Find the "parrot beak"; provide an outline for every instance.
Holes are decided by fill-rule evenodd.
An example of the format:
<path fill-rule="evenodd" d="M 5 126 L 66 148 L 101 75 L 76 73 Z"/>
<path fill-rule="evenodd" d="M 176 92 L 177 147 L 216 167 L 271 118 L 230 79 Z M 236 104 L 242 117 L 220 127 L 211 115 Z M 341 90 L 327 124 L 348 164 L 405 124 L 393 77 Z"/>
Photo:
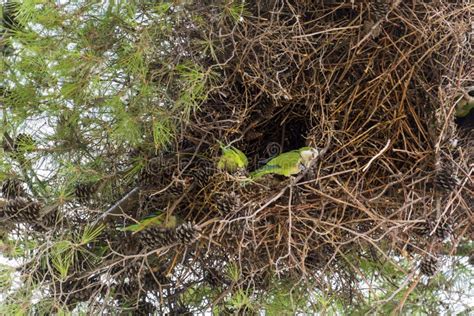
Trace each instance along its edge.
<path fill-rule="evenodd" d="M 319 156 L 319 150 L 315 149 L 316 148 L 312 148 L 309 150 L 305 150 L 300 153 L 301 156 L 304 163 L 304 165 L 308 166 L 311 162 Z"/>

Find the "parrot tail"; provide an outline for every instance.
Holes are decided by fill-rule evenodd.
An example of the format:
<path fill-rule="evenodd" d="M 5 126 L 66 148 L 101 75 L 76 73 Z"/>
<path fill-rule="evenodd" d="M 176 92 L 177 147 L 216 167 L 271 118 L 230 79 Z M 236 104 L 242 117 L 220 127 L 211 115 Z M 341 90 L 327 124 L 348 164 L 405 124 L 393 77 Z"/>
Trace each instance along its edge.
<path fill-rule="evenodd" d="M 267 174 L 275 173 L 273 172 L 281 167 L 273 165 L 269 166 L 267 165 L 255 171 L 250 173 L 250 177 L 253 179 L 257 179 Z"/>

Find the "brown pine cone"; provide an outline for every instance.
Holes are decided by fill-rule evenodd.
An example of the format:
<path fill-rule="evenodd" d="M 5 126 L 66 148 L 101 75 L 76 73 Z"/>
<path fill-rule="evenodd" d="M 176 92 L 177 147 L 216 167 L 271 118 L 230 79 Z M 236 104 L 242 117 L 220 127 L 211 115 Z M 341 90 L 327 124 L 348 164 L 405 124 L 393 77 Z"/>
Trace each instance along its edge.
<path fill-rule="evenodd" d="M 199 231 L 197 227 L 190 222 L 186 222 L 176 228 L 176 236 L 178 240 L 181 244 L 188 245 L 192 244 L 199 236 Z"/>
<path fill-rule="evenodd" d="M 131 280 L 133 279 L 140 278 L 144 275 L 146 267 L 146 265 L 144 265 L 142 266 L 141 262 L 135 261 L 134 262 L 130 262 L 127 266 L 124 273 L 125 273 L 125 277 L 127 277 Z"/>
<path fill-rule="evenodd" d="M 152 227 L 139 232 L 139 240 L 143 247 L 150 249 L 158 248 L 177 243 L 177 238 L 174 229 L 169 229 L 158 227 Z"/>
<path fill-rule="evenodd" d="M 18 197 L 8 201 L 0 215 L 3 217 L 6 217 L 15 222 L 36 223 L 40 220 L 41 216 L 40 209 L 41 211 L 41 204 L 22 197 Z"/>
<path fill-rule="evenodd" d="M 430 277 L 435 275 L 438 270 L 438 266 L 439 262 L 438 258 L 435 258 L 431 256 L 428 256 L 421 261 L 419 268 L 420 268 L 420 272 L 425 275 Z"/>
<path fill-rule="evenodd" d="M 238 208 L 240 204 L 240 200 L 238 196 L 233 192 L 229 193 L 223 192 L 218 193 L 214 194 L 212 198 L 215 205 L 219 212 L 223 214 L 227 214 Z"/>
<path fill-rule="evenodd" d="M 56 225 L 58 218 L 58 212 L 59 214 L 58 208 L 55 208 L 50 211 L 42 215 L 42 216 L 39 220 L 40 224 L 45 227 L 53 227 Z"/>
<path fill-rule="evenodd" d="M 453 231 L 451 227 L 448 223 L 443 223 L 445 224 L 441 224 L 436 228 L 435 233 L 435 235 L 438 239 L 442 241 L 448 238 L 452 235 Z"/>
<path fill-rule="evenodd" d="M 193 179 L 193 184 L 195 184 L 199 187 L 202 188 L 206 186 L 208 184 L 212 169 L 210 169 L 210 167 L 205 164 L 200 164 L 194 168 L 188 173 L 185 174 L 188 175 L 192 177 Z"/>
<path fill-rule="evenodd" d="M 199 236 L 199 232 L 196 226 L 189 222 L 187 222 L 173 229 L 157 227 L 152 227 L 143 231 L 139 232 L 139 239 L 141 244 L 146 248 L 151 249 L 156 248 L 163 247 L 175 244 L 179 244 L 188 245 L 194 242 Z"/>
<path fill-rule="evenodd" d="M 452 230 L 451 226 L 447 223 L 439 224 L 434 231 L 435 224 L 431 222 L 424 222 L 422 223 L 418 223 L 413 229 L 414 233 L 420 236 L 427 237 L 431 236 L 432 231 L 434 230 L 433 234 L 437 239 L 442 241 L 448 238 L 449 238 L 453 231 Z"/>
<path fill-rule="evenodd" d="M 77 183 L 74 188 L 74 194 L 81 203 L 85 203 L 89 201 L 95 193 L 97 189 L 97 183 L 89 182 L 87 183 Z"/>
<path fill-rule="evenodd" d="M 436 190 L 440 192 L 447 193 L 449 193 L 455 190 L 459 185 L 459 181 L 458 179 L 452 170 L 446 169 L 441 169 L 437 171 L 437 172 L 434 179 L 434 185 Z"/>
<path fill-rule="evenodd" d="M 7 179 L 2 183 L 1 190 L 2 196 L 7 199 L 13 199 L 17 197 L 26 197 L 27 195 L 25 190 L 23 186 L 23 182 L 21 180 L 14 178 L 10 178 L 12 179 Z"/>

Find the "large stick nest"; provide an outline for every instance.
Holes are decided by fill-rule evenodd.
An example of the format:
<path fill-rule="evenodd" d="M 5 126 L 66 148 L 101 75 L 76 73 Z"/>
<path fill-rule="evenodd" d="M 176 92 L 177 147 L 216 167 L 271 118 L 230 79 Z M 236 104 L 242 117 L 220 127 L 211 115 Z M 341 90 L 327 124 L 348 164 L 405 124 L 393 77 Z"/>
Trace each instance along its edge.
<path fill-rule="evenodd" d="M 355 4 L 320 2 L 312 4 L 305 2 L 285 3 L 265 1 L 248 8 L 250 15 L 236 26 L 234 21 L 210 19 L 207 40 L 219 43 L 216 49 L 217 67 L 225 79 L 183 132 L 183 138 L 200 147 L 197 151 L 212 157 L 219 155 L 216 140 L 236 141 L 235 145 L 250 156 L 254 169 L 262 161 L 278 153 L 307 145 L 327 147 L 327 152 L 297 185 L 291 185 L 290 181 L 273 178 L 242 188 L 221 174 L 212 174 L 208 182 L 178 208 L 191 219 L 201 224 L 212 250 L 218 245 L 230 260 L 234 260 L 253 276 L 271 271 L 296 276 L 306 276 L 323 271 L 332 274 L 358 257 L 367 255 L 369 249 L 383 252 L 377 256 L 412 252 L 424 257 L 451 251 L 441 248 L 447 229 L 454 241 L 472 234 L 472 141 L 467 133 L 454 125 L 454 107 L 456 95 L 473 82 L 472 53 L 469 43 L 469 7 L 461 4 L 399 4 L 380 15 L 379 6 L 364 2 Z M 223 212 L 213 203 L 212 195 L 224 195 L 235 206 Z"/>

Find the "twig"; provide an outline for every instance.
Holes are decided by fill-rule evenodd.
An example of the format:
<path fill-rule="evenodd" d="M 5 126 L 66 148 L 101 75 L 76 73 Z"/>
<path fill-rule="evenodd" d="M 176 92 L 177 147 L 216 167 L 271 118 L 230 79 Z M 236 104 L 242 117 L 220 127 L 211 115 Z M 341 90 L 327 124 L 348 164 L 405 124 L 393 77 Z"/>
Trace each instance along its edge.
<path fill-rule="evenodd" d="M 370 160 L 367 164 L 362 170 L 364 173 L 369 168 L 373 161 L 382 155 L 389 147 L 391 142 L 390 139 L 389 139 L 384 147 L 380 152 L 370 159 Z"/>
<path fill-rule="evenodd" d="M 104 222 L 110 221 L 113 215 L 118 215 L 122 213 L 125 213 L 138 206 L 138 202 L 139 194 L 141 187 L 135 187 L 117 202 L 108 209 L 93 223 L 94 225 L 101 221 L 106 221 Z"/>

